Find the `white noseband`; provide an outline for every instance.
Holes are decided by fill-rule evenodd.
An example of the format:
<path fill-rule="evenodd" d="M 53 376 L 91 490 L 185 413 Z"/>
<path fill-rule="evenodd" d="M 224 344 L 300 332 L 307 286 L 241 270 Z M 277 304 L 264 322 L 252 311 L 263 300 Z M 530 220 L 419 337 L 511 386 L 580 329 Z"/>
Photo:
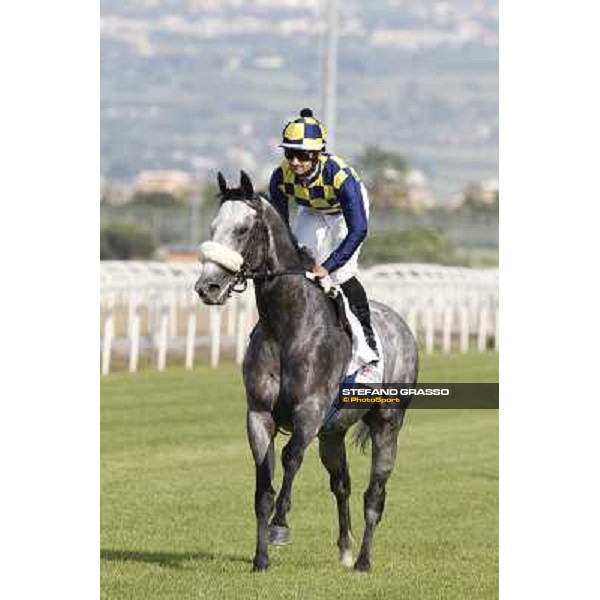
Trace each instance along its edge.
<path fill-rule="evenodd" d="M 244 260 L 241 254 L 220 243 L 212 241 L 206 241 L 200 245 L 198 255 L 200 262 L 213 262 L 232 272 L 238 272 L 241 268 Z"/>

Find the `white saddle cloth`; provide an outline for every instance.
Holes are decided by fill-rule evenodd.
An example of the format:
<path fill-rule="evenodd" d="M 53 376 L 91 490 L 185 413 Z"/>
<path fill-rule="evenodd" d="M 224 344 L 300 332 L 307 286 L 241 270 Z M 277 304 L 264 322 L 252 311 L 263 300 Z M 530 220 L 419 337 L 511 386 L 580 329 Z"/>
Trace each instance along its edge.
<path fill-rule="evenodd" d="M 379 357 L 373 350 L 367 342 L 362 325 L 350 308 L 349 303 L 343 291 L 339 289 L 343 299 L 346 316 L 350 324 L 352 335 L 352 355 L 348 367 L 346 375 L 349 376 L 356 373 L 355 383 L 364 383 L 383 382 L 384 366 L 384 356 L 380 339 L 378 334 L 373 328 Z M 374 361 L 378 361 L 370 367 L 368 377 L 362 377 L 362 369 Z"/>

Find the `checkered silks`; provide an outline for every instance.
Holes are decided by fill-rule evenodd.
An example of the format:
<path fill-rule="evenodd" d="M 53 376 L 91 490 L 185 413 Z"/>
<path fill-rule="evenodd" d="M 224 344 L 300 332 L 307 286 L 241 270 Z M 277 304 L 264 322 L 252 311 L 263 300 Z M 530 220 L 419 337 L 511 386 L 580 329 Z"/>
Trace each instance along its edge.
<path fill-rule="evenodd" d="M 319 171 L 317 176 L 307 184 L 302 184 L 298 182 L 287 160 L 281 164 L 282 180 L 278 186 L 282 193 L 299 204 L 327 214 L 337 214 L 341 212 L 339 197 L 340 190 L 347 177 L 353 177 L 356 181 L 360 180 L 354 169 L 348 165 L 341 158 L 323 153 L 320 157 Z"/>

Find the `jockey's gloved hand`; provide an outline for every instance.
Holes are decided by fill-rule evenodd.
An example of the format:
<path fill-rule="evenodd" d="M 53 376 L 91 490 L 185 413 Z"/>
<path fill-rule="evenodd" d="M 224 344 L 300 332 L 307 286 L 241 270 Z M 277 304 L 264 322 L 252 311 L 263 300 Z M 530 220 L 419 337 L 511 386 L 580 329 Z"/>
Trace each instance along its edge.
<path fill-rule="evenodd" d="M 321 265 L 315 264 L 312 268 L 312 273 L 316 276 L 320 278 L 324 278 L 329 276 L 329 272 Z"/>

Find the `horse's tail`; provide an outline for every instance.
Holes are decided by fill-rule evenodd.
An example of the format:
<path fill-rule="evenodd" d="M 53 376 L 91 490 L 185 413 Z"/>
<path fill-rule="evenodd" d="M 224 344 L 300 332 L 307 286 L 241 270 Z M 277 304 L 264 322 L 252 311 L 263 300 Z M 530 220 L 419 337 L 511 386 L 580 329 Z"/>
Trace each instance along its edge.
<path fill-rule="evenodd" d="M 355 427 L 352 436 L 352 442 L 355 447 L 360 450 L 361 453 L 366 454 L 369 443 L 370 437 L 370 431 L 368 426 L 364 421 L 360 420 Z"/>

